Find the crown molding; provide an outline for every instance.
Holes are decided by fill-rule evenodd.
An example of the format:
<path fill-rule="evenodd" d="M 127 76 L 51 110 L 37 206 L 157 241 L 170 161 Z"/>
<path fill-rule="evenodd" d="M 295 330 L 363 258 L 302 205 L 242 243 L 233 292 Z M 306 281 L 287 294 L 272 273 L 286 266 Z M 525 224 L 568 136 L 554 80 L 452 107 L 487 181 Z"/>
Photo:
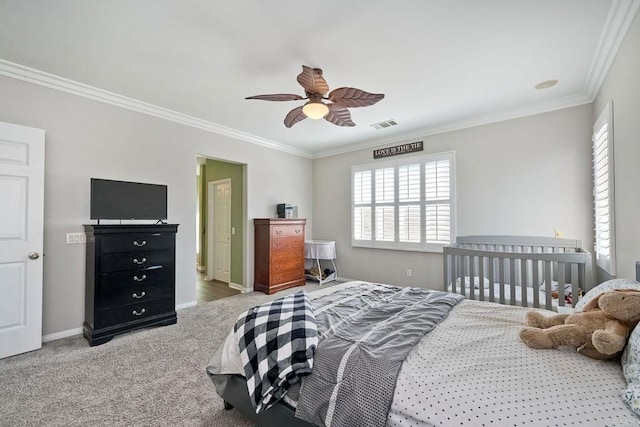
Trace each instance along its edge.
<path fill-rule="evenodd" d="M 640 0 L 614 0 L 597 46 L 593 61 L 588 72 L 583 91 L 590 99 L 594 100 L 598 93 L 608 73 L 617 53 L 636 14 L 640 5 Z"/>
<path fill-rule="evenodd" d="M 544 113 L 579 106 L 593 102 L 593 99 L 583 94 L 577 94 L 565 97 L 508 109 L 493 113 L 483 115 L 475 116 L 471 118 L 453 122 L 438 126 L 428 127 L 409 133 L 402 134 L 387 138 L 381 138 L 370 140 L 365 143 L 325 150 L 321 150 L 314 153 L 314 159 L 333 156 L 366 149 L 377 147 L 384 144 L 402 143 L 413 139 L 422 139 L 431 136 L 475 127 Z"/>
<path fill-rule="evenodd" d="M 137 112 L 217 134 L 307 158 L 312 158 L 312 151 L 299 149 L 264 138 L 181 113 L 115 93 L 104 90 L 69 79 L 15 63 L 0 59 L 0 75 L 46 87 L 63 92 Z"/>

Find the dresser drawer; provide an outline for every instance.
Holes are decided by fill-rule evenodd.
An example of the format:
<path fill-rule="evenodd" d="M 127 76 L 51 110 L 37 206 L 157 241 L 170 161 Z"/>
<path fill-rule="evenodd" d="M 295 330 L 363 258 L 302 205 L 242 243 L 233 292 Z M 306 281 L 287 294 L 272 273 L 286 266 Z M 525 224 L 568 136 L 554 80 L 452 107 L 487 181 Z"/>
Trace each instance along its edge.
<path fill-rule="evenodd" d="M 174 234 L 158 232 L 156 233 L 133 233 L 125 235 L 103 236 L 101 239 L 101 248 L 102 253 L 124 252 L 143 252 L 159 250 L 173 250 L 174 246 Z"/>
<path fill-rule="evenodd" d="M 146 303 L 153 300 L 173 296 L 174 292 L 173 288 L 169 282 L 163 282 L 159 283 L 139 284 L 125 287 L 116 286 L 112 287 L 102 287 L 95 306 L 99 309 L 103 309 L 126 305 L 142 303 Z"/>
<path fill-rule="evenodd" d="M 272 250 L 278 250 L 304 247 L 304 236 L 298 237 L 292 237 L 272 238 Z"/>
<path fill-rule="evenodd" d="M 121 272 L 107 273 L 102 274 L 100 278 L 100 289 L 111 288 L 120 288 L 124 287 L 129 288 L 133 286 L 144 285 L 151 283 L 157 283 L 170 280 L 174 273 L 173 268 L 166 268 L 158 266 L 144 269 Z"/>
<path fill-rule="evenodd" d="M 136 270 L 156 266 L 164 266 L 171 265 L 174 261 L 174 255 L 173 251 L 158 251 L 154 252 L 147 250 L 143 251 L 130 253 L 114 253 L 106 254 L 101 256 L 101 272 L 108 272 L 130 270 Z"/>
<path fill-rule="evenodd" d="M 282 237 L 301 236 L 304 240 L 304 225 L 273 225 L 272 228 L 272 237 L 275 238 Z"/>
<path fill-rule="evenodd" d="M 272 251 L 271 256 L 271 264 L 285 261 L 294 259 L 298 259 L 303 260 L 303 250 L 302 246 L 297 248 L 292 248 L 277 250 Z"/>
<path fill-rule="evenodd" d="M 143 302 L 107 309 L 99 310 L 97 316 L 98 327 L 102 328 L 106 327 L 144 319 L 154 316 L 174 311 L 175 307 L 174 298 L 165 298 L 144 303 Z"/>
<path fill-rule="evenodd" d="M 271 264 L 271 270 L 274 274 L 277 273 L 282 273 L 292 271 L 304 272 L 304 259 L 288 259 L 283 261 L 273 262 Z"/>
<path fill-rule="evenodd" d="M 273 272 L 271 279 L 271 284 L 278 284 L 292 281 L 302 279 L 304 279 L 304 269 L 296 269 L 294 270 L 285 271 L 280 273 Z"/>

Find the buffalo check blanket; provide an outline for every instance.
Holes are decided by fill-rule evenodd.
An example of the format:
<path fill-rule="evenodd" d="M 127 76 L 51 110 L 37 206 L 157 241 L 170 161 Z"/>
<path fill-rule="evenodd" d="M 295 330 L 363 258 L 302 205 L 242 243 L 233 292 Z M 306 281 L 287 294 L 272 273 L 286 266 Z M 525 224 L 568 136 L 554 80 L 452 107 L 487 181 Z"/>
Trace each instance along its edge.
<path fill-rule="evenodd" d="M 238 343 L 252 405 L 257 413 L 269 408 L 286 394 L 290 385 L 298 382 L 301 376 L 310 374 L 313 366 L 313 356 L 318 343 L 318 334 L 314 314 L 307 292 L 301 291 L 271 302 L 254 307 L 241 315 L 235 325 L 234 330 L 235 339 Z"/>

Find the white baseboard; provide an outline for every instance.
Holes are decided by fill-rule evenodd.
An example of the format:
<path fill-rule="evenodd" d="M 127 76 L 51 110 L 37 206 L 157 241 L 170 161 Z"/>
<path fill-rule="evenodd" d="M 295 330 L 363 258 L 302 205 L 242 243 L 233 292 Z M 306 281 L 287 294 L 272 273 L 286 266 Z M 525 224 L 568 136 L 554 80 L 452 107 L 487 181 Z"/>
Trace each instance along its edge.
<path fill-rule="evenodd" d="M 75 328 L 55 333 L 42 336 L 42 343 L 56 340 L 81 334 L 82 334 L 83 330 L 82 327 Z"/>
<path fill-rule="evenodd" d="M 231 282 L 229 282 L 228 285 L 230 288 L 238 290 L 242 293 L 246 293 L 251 291 L 249 290 L 243 286 L 243 285 Z"/>
<path fill-rule="evenodd" d="M 180 310 L 191 307 L 197 305 L 197 301 L 192 301 L 190 302 L 184 303 L 177 305 L 176 306 L 176 310 Z"/>

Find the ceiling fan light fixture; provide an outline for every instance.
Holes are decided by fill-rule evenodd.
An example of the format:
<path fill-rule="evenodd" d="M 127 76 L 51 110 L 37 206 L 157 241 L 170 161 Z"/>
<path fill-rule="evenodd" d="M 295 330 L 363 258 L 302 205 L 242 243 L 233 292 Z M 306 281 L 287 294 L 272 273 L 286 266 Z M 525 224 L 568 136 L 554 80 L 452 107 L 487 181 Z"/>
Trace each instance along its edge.
<path fill-rule="evenodd" d="M 316 120 L 324 118 L 329 112 L 328 106 L 321 102 L 309 102 L 303 106 L 302 111 L 305 115 L 310 119 Z"/>

